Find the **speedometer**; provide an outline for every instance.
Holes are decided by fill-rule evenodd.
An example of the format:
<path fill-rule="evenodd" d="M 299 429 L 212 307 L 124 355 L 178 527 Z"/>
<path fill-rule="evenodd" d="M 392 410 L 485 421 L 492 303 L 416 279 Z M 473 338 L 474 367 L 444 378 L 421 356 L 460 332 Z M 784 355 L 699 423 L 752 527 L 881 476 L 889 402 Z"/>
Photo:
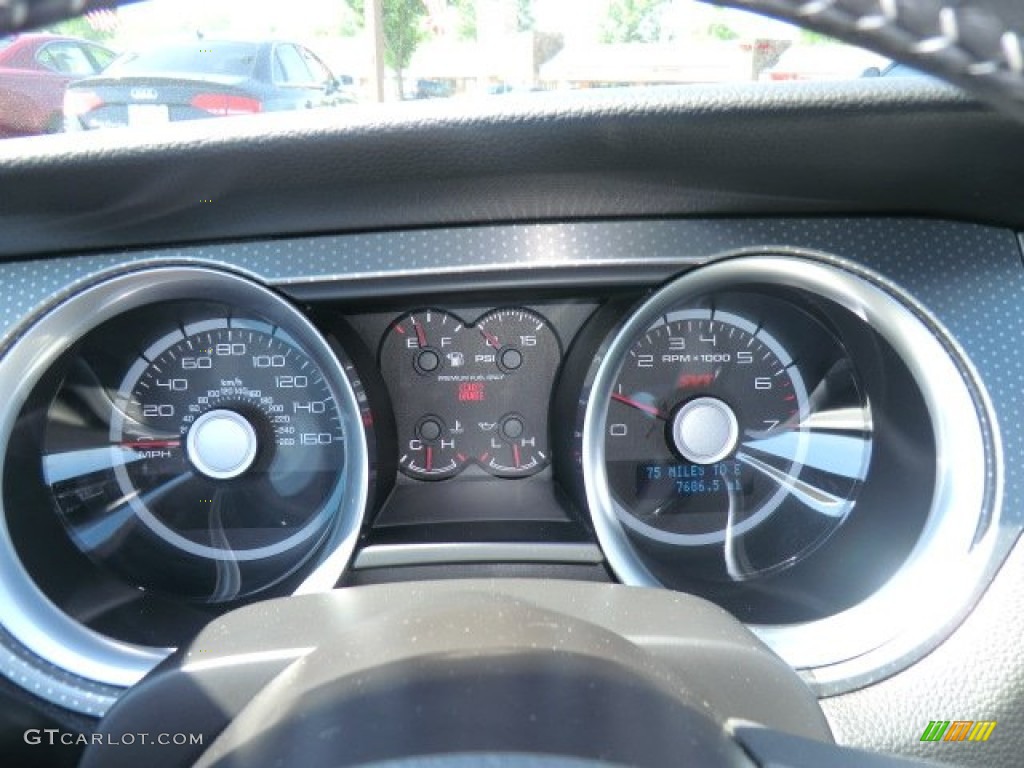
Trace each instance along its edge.
<path fill-rule="evenodd" d="M 163 595 L 214 604 L 230 603 L 289 580 L 292 591 L 311 577 L 321 589 L 335 585 L 343 554 L 352 548 L 368 491 L 367 426 L 372 422 L 358 378 L 340 349 L 332 349 L 303 316 L 277 296 L 247 281 L 207 270 L 154 271 L 152 278 L 122 278 L 152 295 L 149 302 L 122 311 L 86 334 L 69 357 L 46 413 L 41 473 L 65 530 L 79 552 L 123 583 Z M 321 572 L 315 563 L 331 561 L 332 567 Z"/>
<path fill-rule="evenodd" d="M 194 556 L 212 558 L 259 559 L 288 549 L 322 530 L 323 506 L 344 457 L 344 434 L 335 402 L 322 373 L 292 341 L 266 323 L 218 318 L 178 328 L 147 349 L 129 371 L 118 392 L 110 428 L 113 470 L 127 507 L 159 537 Z M 71 529 L 81 545 L 103 546 L 94 533 L 90 539 L 70 517 Z"/>

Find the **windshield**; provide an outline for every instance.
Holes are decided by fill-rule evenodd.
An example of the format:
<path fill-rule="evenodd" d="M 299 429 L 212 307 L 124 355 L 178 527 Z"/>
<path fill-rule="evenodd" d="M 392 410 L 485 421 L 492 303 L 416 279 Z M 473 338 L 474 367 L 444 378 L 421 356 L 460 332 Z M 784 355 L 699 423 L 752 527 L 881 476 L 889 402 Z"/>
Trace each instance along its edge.
<path fill-rule="evenodd" d="M 246 77 L 252 73 L 259 48 L 256 44 L 196 41 L 191 43 L 156 48 L 126 55 L 115 62 L 105 74 L 113 76 L 125 76 L 144 73 L 170 73 L 219 74 Z"/>
<path fill-rule="evenodd" d="M 743 82 L 769 88 L 791 81 L 924 77 L 881 56 L 772 20 L 691 0 L 148 0 L 66 21 L 34 34 L 3 39 L 0 48 L 34 50 L 0 71 L 0 108 L 0 137 L 117 128 L 148 130 L 166 123 L 261 113 L 321 109 L 354 110 L 378 102 L 528 98 L 544 92 L 604 88 L 629 88 Z M 54 74 L 25 81 L 16 70 L 35 67 Z M 33 99 L 19 91 L 33 89 Z"/>

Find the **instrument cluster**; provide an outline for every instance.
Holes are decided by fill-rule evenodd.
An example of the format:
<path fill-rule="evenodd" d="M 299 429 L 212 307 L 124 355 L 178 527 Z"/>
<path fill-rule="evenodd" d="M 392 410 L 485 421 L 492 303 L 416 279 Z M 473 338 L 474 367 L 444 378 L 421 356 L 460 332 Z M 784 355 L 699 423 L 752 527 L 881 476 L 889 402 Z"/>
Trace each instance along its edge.
<path fill-rule="evenodd" d="M 525 292 L 489 296 L 407 297 L 382 308 L 329 297 L 301 306 L 248 278 L 205 266 L 156 267 L 101 278 L 48 312 L 0 362 L 0 374 L 15 382 L 5 431 L 3 506 L 8 528 L 0 543 L 21 566 L 3 621 L 29 647 L 44 647 L 39 628 L 58 625 L 84 666 L 69 671 L 109 685 L 136 679 L 213 616 L 250 601 L 368 581 L 472 573 L 547 573 L 683 591 L 709 598 L 745 621 L 796 668 L 835 668 L 887 642 L 885 616 L 921 601 L 914 586 L 971 544 L 983 515 L 986 444 L 978 401 L 956 352 L 923 314 L 868 273 L 813 255 L 762 254 L 723 258 L 650 288 L 526 298 Z"/>

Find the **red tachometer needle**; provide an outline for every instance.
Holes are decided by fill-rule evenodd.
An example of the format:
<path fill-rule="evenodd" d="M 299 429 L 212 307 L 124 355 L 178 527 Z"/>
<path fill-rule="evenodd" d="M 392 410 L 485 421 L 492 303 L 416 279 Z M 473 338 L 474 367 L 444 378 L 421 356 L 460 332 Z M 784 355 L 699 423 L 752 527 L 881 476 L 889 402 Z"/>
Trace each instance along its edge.
<path fill-rule="evenodd" d="M 659 409 L 655 407 L 616 393 L 611 394 L 612 400 L 615 400 L 642 411 L 663 420 L 667 418 L 665 414 Z"/>

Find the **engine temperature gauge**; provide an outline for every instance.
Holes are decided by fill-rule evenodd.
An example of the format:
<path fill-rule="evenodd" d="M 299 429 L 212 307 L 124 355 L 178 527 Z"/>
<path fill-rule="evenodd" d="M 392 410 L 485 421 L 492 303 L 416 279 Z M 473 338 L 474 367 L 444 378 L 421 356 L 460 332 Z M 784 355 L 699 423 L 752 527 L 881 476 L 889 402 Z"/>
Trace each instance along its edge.
<path fill-rule="evenodd" d="M 413 430 L 411 438 L 406 441 L 399 463 L 400 467 L 409 475 L 429 479 L 443 479 L 457 474 L 466 462 L 467 456 L 457 448 L 458 437 L 463 431 L 461 423 L 457 421 L 455 427 L 449 427 L 441 417 L 433 414 L 427 414 L 418 421 Z"/>

